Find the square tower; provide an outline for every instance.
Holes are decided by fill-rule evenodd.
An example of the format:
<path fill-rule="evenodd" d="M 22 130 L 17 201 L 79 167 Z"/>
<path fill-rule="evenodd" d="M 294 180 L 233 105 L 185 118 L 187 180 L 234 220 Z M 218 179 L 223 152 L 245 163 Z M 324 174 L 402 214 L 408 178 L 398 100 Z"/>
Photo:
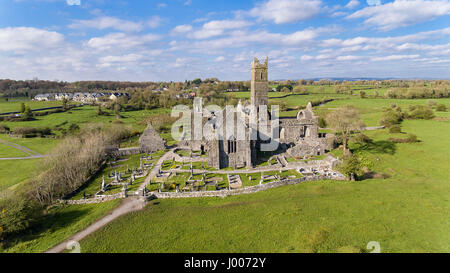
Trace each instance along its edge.
<path fill-rule="evenodd" d="M 257 108 L 255 109 L 259 109 L 259 105 L 268 105 L 268 57 L 266 57 L 264 63 L 260 63 L 258 59 L 254 58 L 253 62 L 251 64 L 251 104 Z"/>

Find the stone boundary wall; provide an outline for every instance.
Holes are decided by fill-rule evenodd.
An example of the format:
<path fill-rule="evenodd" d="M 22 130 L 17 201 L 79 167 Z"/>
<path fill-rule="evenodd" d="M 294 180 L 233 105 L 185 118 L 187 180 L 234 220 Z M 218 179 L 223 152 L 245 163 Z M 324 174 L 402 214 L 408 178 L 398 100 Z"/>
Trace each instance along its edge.
<path fill-rule="evenodd" d="M 136 154 L 142 153 L 142 151 L 140 147 L 132 147 L 128 148 L 121 148 L 116 151 L 115 154 L 119 156 L 124 156 Z"/>
<path fill-rule="evenodd" d="M 116 194 L 110 195 L 97 195 L 96 197 L 87 199 L 75 200 L 59 200 L 60 203 L 67 204 L 71 204 L 75 205 L 80 204 L 91 204 L 109 201 L 121 198 L 125 198 L 125 196 L 123 192 L 121 192 Z"/>
<path fill-rule="evenodd" d="M 304 177 L 296 179 L 285 180 L 281 181 L 276 181 L 260 185 L 251 186 L 238 189 L 229 190 L 213 191 L 187 192 L 179 192 L 181 193 L 171 192 L 151 193 L 146 199 L 149 200 L 157 198 L 161 199 L 172 198 L 181 198 L 204 197 L 224 197 L 228 196 L 253 193 L 286 185 L 292 185 L 307 181 L 328 180 L 339 180 L 326 176 L 316 176 L 312 177 Z"/>
<path fill-rule="evenodd" d="M 155 199 L 182 198 L 211 197 L 223 197 L 245 194 L 249 194 L 286 185 L 292 185 L 308 181 L 327 180 L 341 180 L 345 179 L 332 178 L 328 176 L 315 176 L 311 177 L 305 177 L 280 181 L 276 181 L 260 185 L 250 186 L 242 188 L 229 190 L 211 191 L 187 192 L 162 192 L 150 193 L 145 196 L 140 196 L 147 201 Z M 124 193 L 122 192 L 112 195 L 99 195 L 93 198 L 77 200 L 59 200 L 59 203 L 76 205 L 81 204 L 91 204 L 109 201 L 126 197 Z M 132 194 L 127 194 L 131 196 Z"/>

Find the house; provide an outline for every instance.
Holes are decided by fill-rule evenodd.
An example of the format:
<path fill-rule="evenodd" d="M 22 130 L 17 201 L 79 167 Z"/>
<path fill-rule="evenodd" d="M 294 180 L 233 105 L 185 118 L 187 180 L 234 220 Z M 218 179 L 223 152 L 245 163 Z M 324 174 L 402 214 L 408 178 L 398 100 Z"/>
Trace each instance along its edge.
<path fill-rule="evenodd" d="M 114 92 L 116 93 L 112 93 L 109 97 L 110 100 L 116 100 L 117 98 L 125 96 L 129 98 L 131 96 L 127 93 L 122 93 Z"/>
<path fill-rule="evenodd" d="M 58 93 L 56 94 L 55 95 L 55 100 L 64 100 L 62 99 L 72 100 L 72 99 L 74 95 L 71 93 Z"/>
<path fill-rule="evenodd" d="M 39 101 L 48 101 L 53 99 L 55 97 L 51 94 L 47 93 L 45 94 L 39 94 L 34 97 L 34 100 Z"/>

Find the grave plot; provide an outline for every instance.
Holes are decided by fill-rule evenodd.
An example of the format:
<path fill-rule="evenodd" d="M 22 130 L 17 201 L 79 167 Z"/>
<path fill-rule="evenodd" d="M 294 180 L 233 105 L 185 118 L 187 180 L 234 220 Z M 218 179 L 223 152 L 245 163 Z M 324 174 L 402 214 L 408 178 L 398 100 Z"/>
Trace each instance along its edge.
<path fill-rule="evenodd" d="M 97 195 L 110 195 L 118 193 L 125 189 L 130 193 L 135 192 L 139 186 L 145 179 L 146 174 L 153 166 L 161 155 L 136 154 L 119 158 L 115 160 L 111 159 L 94 175 L 81 187 L 68 198 L 75 200 L 94 197 Z"/>

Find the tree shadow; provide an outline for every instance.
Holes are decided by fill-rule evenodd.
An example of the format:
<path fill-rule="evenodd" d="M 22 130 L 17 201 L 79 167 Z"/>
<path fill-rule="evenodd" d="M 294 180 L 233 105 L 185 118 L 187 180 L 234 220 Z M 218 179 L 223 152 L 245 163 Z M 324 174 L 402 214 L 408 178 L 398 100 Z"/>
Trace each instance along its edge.
<path fill-rule="evenodd" d="M 16 234 L 11 236 L 3 245 L 5 248 L 9 248 L 20 243 L 25 243 L 39 238 L 46 235 L 44 233 L 51 233 L 63 228 L 69 226 L 85 216 L 89 212 L 86 210 L 73 210 L 64 212 L 56 211 L 50 214 L 41 217 L 35 222 L 26 230 L 22 233 Z"/>
<path fill-rule="evenodd" d="M 356 146 L 353 150 L 354 152 L 358 152 L 365 151 L 372 153 L 376 153 L 394 155 L 397 149 L 396 144 L 390 141 L 385 140 L 382 140 L 378 141 L 374 141 L 362 144 L 356 144 Z"/>

